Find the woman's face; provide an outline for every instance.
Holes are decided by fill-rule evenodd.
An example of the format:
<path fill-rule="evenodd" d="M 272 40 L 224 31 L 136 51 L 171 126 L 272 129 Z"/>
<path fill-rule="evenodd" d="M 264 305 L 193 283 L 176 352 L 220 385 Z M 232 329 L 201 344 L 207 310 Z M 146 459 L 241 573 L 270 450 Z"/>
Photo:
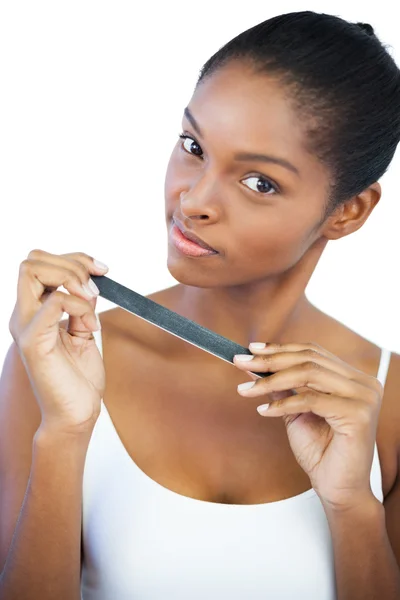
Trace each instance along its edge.
<path fill-rule="evenodd" d="M 186 284 L 201 287 L 231 286 L 252 283 L 284 272 L 295 265 L 312 244 L 321 237 L 321 218 L 328 190 L 328 174 L 316 158 L 307 153 L 302 146 L 302 130 L 299 118 L 292 110 L 282 88 L 277 81 L 264 75 L 254 74 L 250 67 L 235 61 L 202 82 L 192 96 L 182 122 L 182 131 L 188 138 L 178 139 L 169 161 L 165 183 L 166 220 L 169 232 L 168 251 L 168 267 L 174 278 Z M 198 235 L 219 254 L 193 258 L 182 253 L 173 243 L 171 233 L 175 216 L 185 228 Z M 268 156 L 285 161 L 287 165 L 263 157 L 240 156 L 248 153 Z"/>

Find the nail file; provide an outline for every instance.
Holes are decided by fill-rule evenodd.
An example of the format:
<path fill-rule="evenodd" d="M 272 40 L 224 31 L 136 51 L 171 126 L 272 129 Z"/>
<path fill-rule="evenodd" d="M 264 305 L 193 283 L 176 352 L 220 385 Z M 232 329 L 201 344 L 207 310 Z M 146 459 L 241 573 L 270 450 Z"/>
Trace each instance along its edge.
<path fill-rule="evenodd" d="M 235 354 L 252 354 L 249 349 L 238 344 L 155 302 L 105 276 L 99 276 L 91 275 L 92 279 L 98 287 L 101 296 L 135 315 L 189 343 L 229 363 L 234 364 L 233 359 Z M 272 372 L 260 373 L 249 371 L 257 377 L 266 377 L 272 375 Z"/>

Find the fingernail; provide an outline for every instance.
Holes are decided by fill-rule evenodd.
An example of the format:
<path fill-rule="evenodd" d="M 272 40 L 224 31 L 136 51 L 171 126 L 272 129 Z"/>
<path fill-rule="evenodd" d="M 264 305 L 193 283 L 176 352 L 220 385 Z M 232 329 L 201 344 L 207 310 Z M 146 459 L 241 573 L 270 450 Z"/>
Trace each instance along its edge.
<path fill-rule="evenodd" d="M 253 359 L 254 359 L 254 355 L 235 355 L 236 360 L 241 361 L 249 361 Z"/>
<path fill-rule="evenodd" d="M 86 295 L 90 297 L 89 298 L 93 299 L 96 296 L 87 284 L 82 284 L 82 288 Z"/>
<path fill-rule="evenodd" d="M 100 293 L 98 288 L 92 279 L 90 278 L 88 282 L 88 286 L 91 291 L 92 291 L 95 296 L 99 295 L 99 293 Z"/>
<path fill-rule="evenodd" d="M 109 267 L 100 261 L 94 259 L 93 264 L 94 262 L 95 267 L 101 270 L 109 270 Z"/>
<path fill-rule="evenodd" d="M 266 347 L 266 345 L 265 343 L 261 343 L 253 342 L 255 343 L 250 343 L 249 346 L 255 349 L 262 349 Z"/>
<path fill-rule="evenodd" d="M 239 392 L 240 391 L 243 391 L 251 389 L 255 384 L 257 382 L 255 381 L 251 382 L 246 382 L 242 384 L 239 384 L 237 388 Z"/>
<path fill-rule="evenodd" d="M 269 404 L 264 404 L 257 407 L 257 411 L 261 414 L 265 414 L 267 411 L 269 407 Z"/>

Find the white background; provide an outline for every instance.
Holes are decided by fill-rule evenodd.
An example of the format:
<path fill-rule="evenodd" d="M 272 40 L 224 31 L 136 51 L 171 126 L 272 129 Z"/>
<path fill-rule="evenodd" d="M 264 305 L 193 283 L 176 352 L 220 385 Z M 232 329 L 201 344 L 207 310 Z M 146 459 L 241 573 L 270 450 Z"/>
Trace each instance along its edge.
<path fill-rule="evenodd" d="M 164 215 L 164 177 L 169 156 L 181 130 L 182 111 L 190 99 L 201 65 L 223 44 L 242 31 L 276 14 L 307 9 L 335 14 L 351 21 L 368 21 L 399 63 L 398 21 L 390 2 L 290 2 L 270 3 L 263 1 L 230 2 L 204 1 L 135 2 L 131 1 L 7 1 L 0 3 L 0 138 L 1 262 L 0 363 L 12 342 L 8 327 L 15 301 L 19 265 L 34 247 L 58 254 L 83 250 L 109 265 L 108 276 L 144 295 L 177 284 L 167 269 L 167 231 Z M 306 291 L 310 301 L 371 341 L 400 352 L 400 321 L 398 317 L 399 198 L 398 193 L 399 156 L 398 151 L 388 173 L 381 180 L 384 196 L 362 229 L 343 239 L 329 243 Z M 96 305 L 99 313 L 115 305 L 101 298 Z"/>

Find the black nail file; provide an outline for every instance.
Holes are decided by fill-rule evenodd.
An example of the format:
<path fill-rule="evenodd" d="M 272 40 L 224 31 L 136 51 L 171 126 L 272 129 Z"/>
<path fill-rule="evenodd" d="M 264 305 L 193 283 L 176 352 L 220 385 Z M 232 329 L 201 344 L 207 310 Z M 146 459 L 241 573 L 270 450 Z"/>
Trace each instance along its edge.
<path fill-rule="evenodd" d="M 218 357 L 227 362 L 234 364 L 233 359 L 235 354 L 252 354 L 249 349 L 238 344 L 153 301 L 105 276 L 99 276 L 91 275 L 92 279 L 98 287 L 101 296 L 128 311 L 166 331 L 213 355 Z M 255 376 L 263 377 L 272 376 L 272 372 L 257 373 L 250 370 Z"/>

